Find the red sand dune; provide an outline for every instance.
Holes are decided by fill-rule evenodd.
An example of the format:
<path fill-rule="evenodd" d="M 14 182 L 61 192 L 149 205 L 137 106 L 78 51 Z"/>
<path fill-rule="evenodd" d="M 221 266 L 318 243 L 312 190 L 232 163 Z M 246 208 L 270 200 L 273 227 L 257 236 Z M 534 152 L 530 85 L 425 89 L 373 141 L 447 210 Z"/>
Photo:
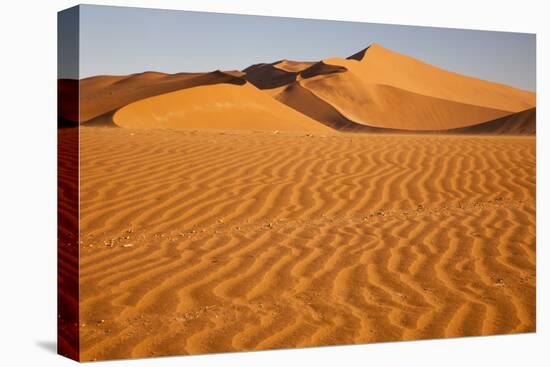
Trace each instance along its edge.
<path fill-rule="evenodd" d="M 281 60 L 273 63 L 255 64 L 241 71 L 169 74 L 148 72 L 126 76 L 98 76 L 80 80 L 80 122 L 92 125 L 114 125 L 132 127 L 211 128 L 287 130 L 326 130 L 326 125 L 334 130 L 365 132 L 431 132 L 503 134 L 535 134 L 535 93 L 450 72 L 374 44 L 347 58 L 331 58 L 316 62 Z M 59 80 L 61 101 L 73 98 L 75 81 Z M 61 103 L 59 109 L 60 120 L 77 121 L 77 111 Z"/>
<path fill-rule="evenodd" d="M 222 83 L 218 84 L 185 89 L 148 98 L 134 102 L 120 109 L 114 114 L 113 119 L 116 124 L 123 127 L 142 128 L 160 127 L 173 128 L 188 128 L 199 129 L 205 127 L 219 129 L 243 129 L 321 131 L 330 132 L 331 129 L 275 100 L 248 83 L 241 85 L 237 83 Z"/>
<path fill-rule="evenodd" d="M 309 91 L 324 103 L 329 104 L 348 120 L 356 123 L 373 127 L 418 131 L 455 129 L 475 125 L 535 107 L 535 94 L 500 84 L 464 76 L 432 66 L 415 59 L 388 50 L 378 45 L 374 45 L 346 59 L 335 58 L 324 60 L 301 72 L 294 83 Z M 283 95 L 294 90 L 286 89 L 278 95 L 278 99 L 286 103 L 293 98 Z M 307 107 L 292 100 L 293 107 L 303 112 Z M 314 102 L 310 101 L 309 110 Z"/>

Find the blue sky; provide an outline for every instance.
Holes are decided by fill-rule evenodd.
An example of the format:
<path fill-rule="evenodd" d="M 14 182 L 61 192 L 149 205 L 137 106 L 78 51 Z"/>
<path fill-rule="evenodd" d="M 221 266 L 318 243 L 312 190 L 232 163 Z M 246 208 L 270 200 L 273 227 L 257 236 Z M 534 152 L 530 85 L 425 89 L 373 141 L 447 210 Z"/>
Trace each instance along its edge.
<path fill-rule="evenodd" d="M 351 22 L 192 12 L 182 11 L 84 5 L 80 9 L 80 78 L 102 74 L 120 75 L 149 70 L 168 72 L 225 70 L 242 69 L 254 63 L 275 61 L 283 58 L 295 60 L 317 60 L 330 57 L 346 57 L 375 42 L 385 47 L 420 59 L 437 66 L 460 73 L 506 84 L 529 90 L 535 90 L 536 39 L 534 34 L 466 30 L 426 27 L 402 26 Z"/>

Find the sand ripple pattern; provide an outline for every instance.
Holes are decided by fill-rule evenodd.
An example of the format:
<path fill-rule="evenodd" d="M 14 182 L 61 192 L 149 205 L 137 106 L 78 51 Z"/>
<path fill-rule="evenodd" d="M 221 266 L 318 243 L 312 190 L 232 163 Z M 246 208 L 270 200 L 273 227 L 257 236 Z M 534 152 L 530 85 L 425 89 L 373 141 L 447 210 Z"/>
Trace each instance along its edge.
<path fill-rule="evenodd" d="M 80 299 L 82 359 L 87 360 L 316 346 L 535 331 L 535 139 L 530 137 L 501 137 L 278 134 L 266 132 L 215 132 L 81 128 L 81 244 Z"/>

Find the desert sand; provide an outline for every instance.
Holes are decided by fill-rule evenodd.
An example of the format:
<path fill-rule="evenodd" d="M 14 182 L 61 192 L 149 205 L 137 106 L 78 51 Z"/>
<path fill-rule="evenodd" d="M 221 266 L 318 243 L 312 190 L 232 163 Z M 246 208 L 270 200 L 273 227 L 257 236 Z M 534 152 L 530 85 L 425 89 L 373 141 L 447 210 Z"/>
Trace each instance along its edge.
<path fill-rule="evenodd" d="M 60 324 L 63 343 L 80 333 L 80 360 L 92 360 L 334 345 L 525 332 L 536 330 L 535 166 L 536 93 L 453 73 L 374 44 L 352 56 L 311 61 L 282 60 L 253 65 L 243 70 L 169 74 L 154 72 L 59 81 L 59 118 L 60 128 L 60 141 L 77 141 L 80 129 L 80 155 L 60 144 L 60 199 L 78 201 L 75 162 L 80 158 L 80 235 L 78 240 L 68 208 L 60 205 L 61 232 L 60 284 L 72 290 L 79 286 L 79 300 L 61 291 L 61 300 L 72 307 Z M 75 240 L 80 242 L 80 269 L 76 268 Z M 77 345 L 68 353 L 79 353 Z"/>
<path fill-rule="evenodd" d="M 80 341 L 82 360 L 287 348 L 535 331 L 535 137 L 500 136 L 404 135 L 190 130 L 81 127 Z"/>
<path fill-rule="evenodd" d="M 79 322 L 79 254 L 80 250 L 79 241 L 79 215 L 78 211 L 79 205 L 79 130 L 74 128 L 59 128 L 58 133 L 58 206 L 57 218 L 58 228 L 58 245 L 57 249 L 58 285 L 57 302 L 58 306 L 57 323 L 58 339 L 57 343 L 58 353 L 73 359 L 79 360 L 79 337 L 80 333 Z"/>

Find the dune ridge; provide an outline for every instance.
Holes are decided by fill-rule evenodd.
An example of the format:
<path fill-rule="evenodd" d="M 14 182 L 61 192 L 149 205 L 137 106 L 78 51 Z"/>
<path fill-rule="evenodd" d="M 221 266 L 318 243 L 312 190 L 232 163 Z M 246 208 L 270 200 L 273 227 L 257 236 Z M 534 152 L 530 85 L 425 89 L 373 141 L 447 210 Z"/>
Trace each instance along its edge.
<path fill-rule="evenodd" d="M 287 67 L 287 62 L 274 62 L 276 63 L 267 64 L 263 63 L 253 65 L 243 70 L 244 74 L 243 78 L 261 89 L 269 89 L 283 86 L 295 81 L 301 69 L 293 67 Z"/>
<path fill-rule="evenodd" d="M 271 133 L 261 132 L 148 129 L 113 129 L 81 127 L 80 305 L 81 358 L 86 360 L 270 349 L 535 331 L 535 138 L 527 137 L 441 136 Z"/>
<path fill-rule="evenodd" d="M 371 128 L 354 122 L 347 118 L 330 104 L 317 96 L 297 82 L 289 85 L 278 91 L 274 92 L 273 97 L 279 101 L 305 115 L 317 121 L 338 131 L 355 131 L 359 130 L 364 131 Z"/>

